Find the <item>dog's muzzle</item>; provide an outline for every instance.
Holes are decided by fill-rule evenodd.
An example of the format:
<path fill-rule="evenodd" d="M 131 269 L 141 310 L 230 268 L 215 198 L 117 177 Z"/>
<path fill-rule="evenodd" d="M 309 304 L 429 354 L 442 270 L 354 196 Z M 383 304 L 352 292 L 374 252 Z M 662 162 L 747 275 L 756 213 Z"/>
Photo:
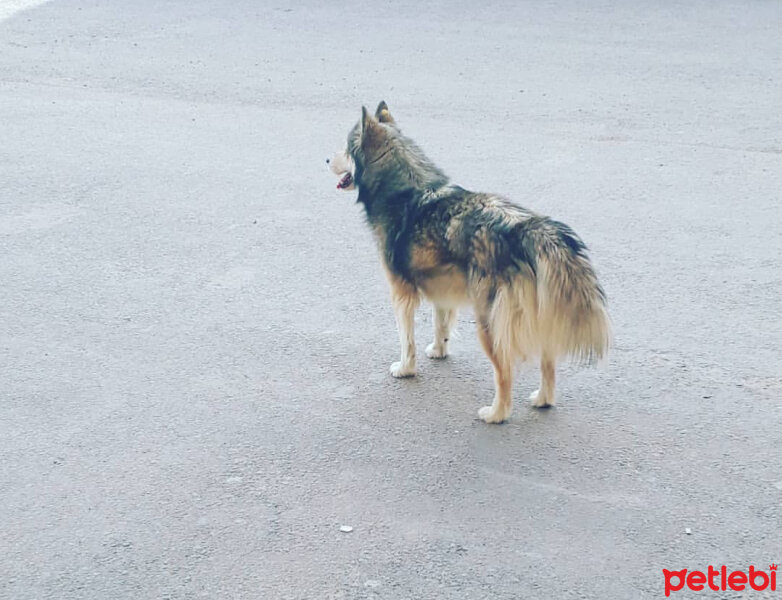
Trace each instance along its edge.
<path fill-rule="evenodd" d="M 326 161 L 331 171 L 341 177 L 336 189 L 351 190 L 355 188 L 354 173 L 355 166 L 353 161 L 349 154 L 345 151 L 340 151 L 332 159 Z"/>

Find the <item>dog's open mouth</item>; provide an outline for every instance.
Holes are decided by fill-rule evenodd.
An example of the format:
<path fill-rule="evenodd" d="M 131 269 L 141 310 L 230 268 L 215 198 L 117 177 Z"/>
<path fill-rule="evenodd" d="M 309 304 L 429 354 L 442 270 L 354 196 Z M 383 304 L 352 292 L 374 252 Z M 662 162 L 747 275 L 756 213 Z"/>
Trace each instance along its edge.
<path fill-rule="evenodd" d="M 353 178 L 351 173 L 347 172 L 341 179 L 337 185 L 337 189 L 342 189 L 349 188 L 353 182 Z"/>

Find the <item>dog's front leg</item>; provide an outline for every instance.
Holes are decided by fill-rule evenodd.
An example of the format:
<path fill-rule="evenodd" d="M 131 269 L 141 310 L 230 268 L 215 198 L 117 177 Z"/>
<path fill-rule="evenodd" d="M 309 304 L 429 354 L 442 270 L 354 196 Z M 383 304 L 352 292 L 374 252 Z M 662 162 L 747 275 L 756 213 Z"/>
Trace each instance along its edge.
<path fill-rule="evenodd" d="M 436 359 L 444 358 L 448 356 L 448 344 L 450 332 L 456 319 L 457 310 L 453 309 L 443 308 L 433 305 L 434 340 L 426 349 L 426 353 L 428 357 Z"/>
<path fill-rule="evenodd" d="M 419 301 L 418 293 L 411 285 L 399 280 L 392 280 L 392 302 L 399 335 L 401 352 L 400 361 L 392 364 L 390 368 L 391 374 L 395 377 L 407 377 L 414 376 L 416 372 L 415 360 L 416 356 L 414 333 L 414 313 Z"/>

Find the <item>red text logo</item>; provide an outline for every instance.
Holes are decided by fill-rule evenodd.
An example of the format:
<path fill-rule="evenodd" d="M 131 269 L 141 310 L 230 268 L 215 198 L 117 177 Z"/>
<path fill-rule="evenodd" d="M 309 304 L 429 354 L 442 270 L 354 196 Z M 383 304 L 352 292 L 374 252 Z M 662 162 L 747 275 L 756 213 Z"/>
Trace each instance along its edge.
<path fill-rule="evenodd" d="M 777 564 L 770 564 L 768 572 L 754 568 L 752 564 L 747 571 L 736 570 L 729 572 L 725 565 L 718 568 L 709 565 L 706 572 L 694 570 L 683 569 L 678 571 L 662 569 L 665 580 L 665 596 L 669 597 L 671 593 L 681 590 L 686 586 L 688 590 L 699 591 L 707 588 L 716 591 L 724 591 L 728 590 L 739 591 L 747 589 L 758 591 L 768 590 L 777 591 Z"/>

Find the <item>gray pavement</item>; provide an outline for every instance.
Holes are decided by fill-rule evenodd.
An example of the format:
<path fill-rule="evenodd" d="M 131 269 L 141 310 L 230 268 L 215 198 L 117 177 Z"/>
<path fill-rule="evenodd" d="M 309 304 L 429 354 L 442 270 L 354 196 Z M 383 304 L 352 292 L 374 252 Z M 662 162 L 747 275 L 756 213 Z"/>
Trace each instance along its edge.
<path fill-rule="evenodd" d="M 0 15 L 0 315 L 0 599 L 430 599 L 663 598 L 663 569 L 762 566 L 782 561 L 782 317 L 782 110 L 782 4 L 774 2 L 341 3 L 55 1 Z M 534 369 L 519 376 L 511 423 L 492 427 L 477 421 L 477 409 L 492 397 L 492 375 L 466 312 L 450 360 L 430 363 L 422 351 L 432 332 L 428 311 L 418 313 L 419 378 L 397 382 L 387 372 L 399 349 L 388 296 L 371 237 L 350 194 L 338 193 L 323 160 L 341 146 L 363 103 L 372 106 L 385 98 L 400 123 L 453 178 L 465 187 L 498 192 L 570 224 L 586 239 L 610 299 L 618 344 L 607 366 L 596 370 L 561 369 L 558 408 L 538 413 L 523 400 L 537 383 Z M 708 590 L 696 597 L 740 597 Z M 778 593 L 747 592 L 746 598 L 776 597 Z"/>

